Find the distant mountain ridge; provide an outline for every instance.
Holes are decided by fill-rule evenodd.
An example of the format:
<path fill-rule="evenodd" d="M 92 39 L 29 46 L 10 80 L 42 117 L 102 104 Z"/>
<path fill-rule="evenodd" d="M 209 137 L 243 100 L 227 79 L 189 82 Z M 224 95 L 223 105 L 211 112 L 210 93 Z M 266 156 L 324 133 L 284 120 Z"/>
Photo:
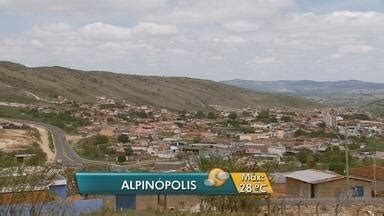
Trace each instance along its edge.
<path fill-rule="evenodd" d="M 236 79 L 232 80 L 222 81 L 222 83 L 253 90 L 265 92 L 278 93 L 287 93 L 297 95 L 308 96 L 312 96 L 329 95 L 342 93 L 343 94 L 384 94 L 384 83 L 380 83 L 368 82 L 356 80 L 334 81 L 321 81 L 303 80 L 293 81 L 289 80 L 271 81 L 255 81 L 247 80 Z"/>
<path fill-rule="evenodd" d="M 4 61 L 0 61 L 0 101 L 40 100 L 39 99 L 47 100 L 62 96 L 66 98 L 81 102 L 95 102 L 97 96 L 104 96 L 119 100 L 125 100 L 127 103 L 139 105 L 144 104 L 156 107 L 167 108 L 173 110 L 185 110 L 209 109 L 211 105 L 217 105 L 236 108 L 246 107 L 267 106 L 287 107 L 291 108 L 306 109 L 317 107 L 320 105 L 300 97 L 295 97 L 277 94 L 264 93 L 256 92 L 233 86 L 217 82 L 207 80 L 179 77 L 141 76 L 98 71 L 85 71 L 56 66 L 50 67 L 27 67 L 23 65 L 11 62 Z"/>

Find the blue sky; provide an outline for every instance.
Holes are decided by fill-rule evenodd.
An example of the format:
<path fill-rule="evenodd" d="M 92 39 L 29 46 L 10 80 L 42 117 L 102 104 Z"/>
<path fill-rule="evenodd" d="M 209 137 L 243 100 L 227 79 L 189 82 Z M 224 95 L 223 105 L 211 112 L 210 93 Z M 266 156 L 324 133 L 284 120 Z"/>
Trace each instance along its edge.
<path fill-rule="evenodd" d="M 58 65 L 87 70 L 107 70 L 123 73 L 170 76 L 185 76 L 216 80 L 239 79 L 260 80 L 301 79 L 324 80 L 340 80 L 355 79 L 379 82 L 384 82 L 384 63 L 383 59 L 384 33 L 384 0 L 378 0 L 312 0 L 155 0 L 128 1 L 120 0 L 68 0 L 64 1 L 52 0 L 0 0 L 0 59 L 18 62 L 29 66 Z"/>

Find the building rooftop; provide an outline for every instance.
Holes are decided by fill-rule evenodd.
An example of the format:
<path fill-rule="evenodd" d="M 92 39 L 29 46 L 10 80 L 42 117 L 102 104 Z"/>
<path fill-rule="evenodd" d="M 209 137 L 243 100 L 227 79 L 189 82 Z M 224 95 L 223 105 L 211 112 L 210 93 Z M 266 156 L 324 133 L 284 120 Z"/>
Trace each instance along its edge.
<path fill-rule="evenodd" d="M 310 169 L 306 169 L 308 170 L 304 170 L 292 172 L 285 175 L 288 178 L 290 178 L 309 183 L 314 184 L 325 182 L 342 178 L 344 178 L 344 176 L 338 174 L 330 171 L 325 171 Z"/>

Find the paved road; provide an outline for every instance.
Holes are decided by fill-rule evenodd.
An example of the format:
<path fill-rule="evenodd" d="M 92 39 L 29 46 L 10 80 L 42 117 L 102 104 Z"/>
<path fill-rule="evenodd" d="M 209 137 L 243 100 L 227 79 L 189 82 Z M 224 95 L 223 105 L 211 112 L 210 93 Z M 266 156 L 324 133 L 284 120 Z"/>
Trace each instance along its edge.
<path fill-rule="evenodd" d="M 55 149 L 55 162 L 60 163 L 65 166 L 78 167 L 89 164 L 100 165 L 107 165 L 107 162 L 103 161 L 97 161 L 85 159 L 80 157 L 70 146 L 67 141 L 65 132 L 61 129 L 55 126 L 43 123 L 31 121 L 23 120 L 12 119 L 8 119 L 8 120 L 24 124 L 32 124 L 43 127 L 49 130 L 52 134 L 53 138 L 53 142 Z M 149 160 L 145 161 L 140 161 L 139 163 L 133 162 L 126 165 L 119 165 L 113 164 L 113 167 L 120 167 L 119 169 L 123 170 L 127 170 L 132 167 L 143 166 L 152 164 L 158 161 L 163 161 L 161 160 Z"/>
<path fill-rule="evenodd" d="M 10 119 L 12 121 L 13 121 L 25 124 L 32 124 L 43 127 L 49 130 L 52 134 L 53 138 L 53 142 L 55 150 L 55 162 L 61 163 L 65 166 L 82 166 L 85 161 L 85 160 L 79 157 L 76 153 L 69 145 L 66 139 L 66 135 L 64 131 L 61 129 L 55 126 L 43 123 L 31 121 Z"/>

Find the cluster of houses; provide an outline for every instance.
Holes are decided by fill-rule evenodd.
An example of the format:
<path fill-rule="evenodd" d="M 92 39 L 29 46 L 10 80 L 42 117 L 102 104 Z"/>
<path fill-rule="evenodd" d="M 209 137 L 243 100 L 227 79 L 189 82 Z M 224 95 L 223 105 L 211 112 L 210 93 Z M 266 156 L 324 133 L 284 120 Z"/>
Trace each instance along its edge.
<path fill-rule="evenodd" d="M 96 104 L 80 104 L 78 110 L 72 114 L 76 117 L 88 119 L 88 124 L 82 127 L 77 128 L 77 132 L 85 137 L 98 134 L 113 137 L 123 134 L 129 137 L 130 142 L 126 144 L 117 142 L 111 143 L 111 147 L 118 152 L 123 152 L 128 145 L 137 157 L 130 157 L 138 160 L 141 154 L 145 158 L 150 157 L 173 160 L 181 152 L 193 153 L 203 156 L 217 155 L 225 157 L 240 151 L 244 152 L 256 158 L 262 158 L 266 160 L 272 160 L 280 163 L 283 156 L 286 152 L 296 152 L 301 148 L 306 148 L 316 152 L 321 152 L 330 146 L 338 146 L 343 149 L 344 145 L 339 138 L 295 136 L 295 131 L 302 126 L 307 131 L 324 130 L 329 133 L 337 132 L 341 135 L 353 136 L 357 137 L 364 136 L 368 137 L 383 136 L 384 120 L 379 118 L 371 118 L 375 120 L 344 119 L 343 116 L 353 115 L 357 112 L 349 109 L 318 109 L 300 112 L 277 108 L 258 107 L 253 109 L 249 108 L 238 110 L 216 107 L 215 118 L 197 118 L 193 112 L 185 112 L 181 118 L 181 113 L 163 109 L 155 109 L 145 105 L 138 106 L 124 103 L 124 101 L 118 103 L 113 99 L 105 97 L 97 97 Z M 252 130 L 249 131 L 234 130 L 227 122 L 229 115 L 234 112 L 238 115 L 237 120 Z M 277 120 L 272 122 L 259 121 L 258 117 L 263 110 L 268 110 L 269 114 Z M 370 157 L 360 153 L 357 158 Z M 289 121 L 282 120 L 289 115 Z"/>
<path fill-rule="evenodd" d="M 230 159 L 233 155 L 238 154 L 261 165 L 270 162 L 278 164 L 284 163 L 283 158 L 288 154 L 296 154 L 300 149 L 305 148 L 315 153 L 324 151 L 331 146 L 337 146 L 343 151 L 345 143 L 338 136 L 342 135 L 350 137 L 375 137 L 383 139 L 384 131 L 384 119 L 379 117 L 374 118 L 367 112 L 368 119 L 345 118 L 345 116 L 352 116 L 360 112 L 349 109 L 331 109 L 327 108 L 301 112 L 278 108 L 269 108 L 261 107 L 236 110 L 215 106 L 216 111 L 210 118 L 206 111 L 203 116 L 199 116 L 194 112 L 177 112 L 164 109 L 155 109 L 145 105 L 132 105 L 106 97 L 97 97 L 96 104 L 78 104 L 77 108 L 71 112 L 74 117 L 87 119 L 89 123 L 76 129 L 78 134 L 87 137 L 94 135 L 101 135 L 115 138 L 122 135 L 127 136 L 127 142 L 122 142 L 117 139 L 111 139 L 108 148 L 120 153 L 124 153 L 128 147 L 132 150 L 133 156 L 127 156 L 127 160 L 137 160 L 156 159 L 152 170 L 165 171 L 198 170 L 198 164 L 195 159 L 201 157 L 217 157 Z M 349 177 L 325 170 L 306 169 L 297 171 L 271 174 L 270 177 L 273 183 L 274 197 L 324 198 L 329 197 L 369 197 L 384 196 L 384 168 L 380 166 L 359 168 L 353 168 Z M 64 200 L 69 197 L 64 193 L 67 181 L 58 175 L 59 180 L 45 186 L 37 191 L 52 191 Z M 307 132 L 322 130 L 329 134 L 337 133 L 337 136 L 308 136 L 296 133 L 299 129 Z M 353 154 L 354 159 L 373 158 L 371 152 L 358 151 Z M 46 105 L 39 107 L 32 105 L 40 112 L 48 113 L 58 111 Z M 0 123 L 0 128 L 13 129 L 26 126 L 7 123 Z M 271 118 L 260 120 L 260 114 L 266 110 Z M 376 151 L 375 157 L 384 159 L 384 152 Z M 12 190 L 2 190 L 1 194 L 13 194 Z M 60 103 L 69 103 L 62 98 Z M 100 201 L 96 201 L 95 206 L 100 206 Z M 5 203 L 0 203 L 0 215 L 2 207 Z M 359 147 L 364 149 L 364 143 Z M 198 203 L 198 198 L 193 201 Z"/>
<path fill-rule="evenodd" d="M 271 173 L 270 176 L 274 191 L 274 197 L 287 198 L 347 198 L 371 198 L 384 197 L 384 166 L 379 166 L 372 165 L 353 168 L 349 171 L 349 176 L 339 174 L 326 170 L 319 170 L 311 169 L 279 173 Z"/>

